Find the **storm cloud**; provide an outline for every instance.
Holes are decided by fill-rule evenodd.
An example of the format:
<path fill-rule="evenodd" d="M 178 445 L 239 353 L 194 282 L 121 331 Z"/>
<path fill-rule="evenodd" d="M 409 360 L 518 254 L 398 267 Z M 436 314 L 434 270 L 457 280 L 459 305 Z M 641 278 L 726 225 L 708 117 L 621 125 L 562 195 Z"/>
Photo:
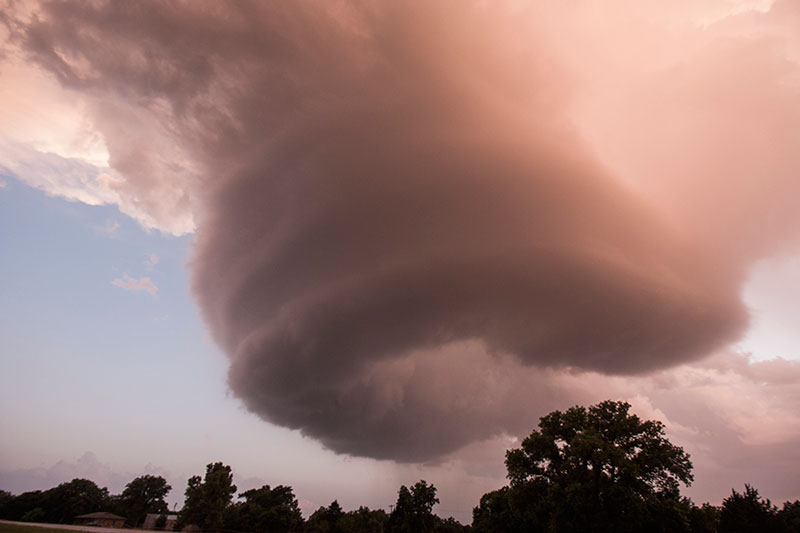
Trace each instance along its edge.
<path fill-rule="evenodd" d="M 739 294 L 750 264 L 783 246 L 798 215 L 788 202 L 796 188 L 798 114 L 795 58 L 775 55 L 775 39 L 730 40 L 725 24 L 718 33 L 725 46 L 697 28 L 679 48 L 667 30 L 651 38 L 671 53 L 621 57 L 625 33 L 593 59 L 585 57 L 604 25 L 548 7 L 403 3 L 387 6 L 365 3 L 91 3 L 52 1 L 10 23 L 10 40 L 70 90 L 87 95 L 95 125 L 107 141 L 111 165 L 124 177 L 114 187 L 127 190 L 137 208 L 168 220 L 172 198 L 177 212 L 192 209 L 197 241 L 192 265 L 194 293 L 211 332 L 230 359 L 229 386 L 251 411 L 274 423 L 300 430 L 338 452 L 404 461 L 432 460 L 471 442 L 527 427 L 554 401 L 544 386 L 532 391 L 519 368 L 639 375 L 696 360 L 736 339 L 748 323 Z M 735 116 L 757 125 L 758 133 L 740 133 Z M 552 28 L 576 34 L 567 44 Z M 762 29 L 768 13 L 747 26 Z M 633 21 L 650 20 L 634 10 Z"/>

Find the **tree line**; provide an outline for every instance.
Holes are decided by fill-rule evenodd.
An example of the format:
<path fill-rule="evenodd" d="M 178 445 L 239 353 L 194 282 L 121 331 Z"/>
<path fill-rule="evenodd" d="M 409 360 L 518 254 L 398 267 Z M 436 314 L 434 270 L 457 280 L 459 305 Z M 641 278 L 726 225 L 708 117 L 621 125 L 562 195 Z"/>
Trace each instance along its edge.
<path fill-rule="evenodd" d="M 72 523 L 76 516 L 99 511 L 111 512 L 126 518 L 125 525 L 131 527 L 140 527 L 148 513 L 166 514 L 168 509 L 165 499 L 171 487 L 162 476 L 143 475 L 132 480 L 119 495 L 110 495 L 108 489 L 98 487 L 92 480 L 77 478 L 45 491 L 37 490 L 23 493 L 17 496 L 12 495 L 8 492 L 0 490 L 0 518 L 10 520 L 30 522 L 61 523 L 65 524 Z"/>
<path fill-rule="evenodd" d="M 742 493 L 733 490 L 719 507 L 706 503 L 699 506 L 680 494 L 680 487 L 694 481 L 689 454 L 666 439 L 662 422 L 639 419 L 625 402 L 606 401 L 588 408 L 577 406 L 562 412 L 557 410 L 541 418 L 538 428 L 516 448 L 505 453 L 509 485 L 481 496 L 470 526 L 437 516 L 432 510 L 439 501 L 436 488 L 422 479 L 411 487 L 401 486 L 391 512 L 363 507 L 345 512 L 337 501 L 321 507 L 304 520 L 291 486 L 266 486 L 237 493 L 231 467 L 220 462 L 207 465 L 204 476 L 192 476 L 187 483 L 184 505 L 177 518 L 176 529 L 264 533 L 444 533 L 469 531 L 477 533 L 568 532 L 608 533 L 612 532 L 759 533 L 800 533 L 800 501 L 785 502 L 780 509 L 747 484 Z M 163 477 L 147 475 L 134 478 L 119 495 L 112 495 L 87 479 L 76 479 L 45 491 L 31 491 L 16 496 L 0 490 L 0 519 L 34 522 L 69 523 L 78 515 L 105 510 L 125 517 L 128 527 L 140 527 L 148 513 L 167 513 L 166 495 L 172 490 Z"/>

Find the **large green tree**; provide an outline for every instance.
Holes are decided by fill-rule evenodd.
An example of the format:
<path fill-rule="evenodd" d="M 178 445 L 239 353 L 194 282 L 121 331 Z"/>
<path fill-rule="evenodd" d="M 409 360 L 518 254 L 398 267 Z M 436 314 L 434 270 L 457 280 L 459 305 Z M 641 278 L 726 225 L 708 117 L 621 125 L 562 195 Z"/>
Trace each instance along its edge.
<path fill-rule="evenodd" d="M 126 523 L 132 527 L 140 527 L 148 513 L 166 513 L 168 508 L 165 498 L 171 489 L 171 487 L 162 476 L 145 475 L 136 478 L 127 484 L 124 490 L 117 499 L 119 511 L 126 517 Z"/>
<path fill-rule="evenodd" d="M 680 483 L 690 485 L 692 464 L 684 450 L 667 441 L 662 422 L 642 420 L 630 412 L 630 405 L 624 402 L 606 401 L 588 408 L 577 406 L 564 412 L 555 411 L 541 418 L 539 428 L 522 441 L 521 447 L 507 452 L 506 461 L 510 486 L 507 490 L 486 495 L 474 512 L 475 531 L 576 531 L 595 532 L 658 531 L 665 522 L 675 531 L 688 530 L 690 503 L 680 498 Z"/>
<path fill-rule="evenodd" d="M 179 529 L 187 525 L 195 525 L 205 529 L 221 529 L 223 525 L 225 512 L 230 505 L 237 488 L 233 483 L 233 477 L 230 466 L 218 462 L 207 465 L 205 476 L 203 480 L 198 476 L 192 476 L 188 481 L 185 493 L 186 499 L 175 528 Z"/>

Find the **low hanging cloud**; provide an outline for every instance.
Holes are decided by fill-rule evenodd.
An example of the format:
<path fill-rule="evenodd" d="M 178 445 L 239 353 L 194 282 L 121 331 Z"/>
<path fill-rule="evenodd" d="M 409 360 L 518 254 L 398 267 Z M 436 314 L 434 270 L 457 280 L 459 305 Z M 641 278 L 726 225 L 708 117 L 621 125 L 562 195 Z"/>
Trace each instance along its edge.
<path fill-rule="evenodd" d="M 780 10 L 720 14 L 703 3 L 656 12 L 654 3 L 619 4 L 600 20 L 588 1 L 575 11 L 557 7 L 455 3 L 375 5 L 370 3 L 290 4 L 148 3 L 122 4 L 55 1 L 12 23 L 10 42 L 70 90 L 84 95 L 94 124 L 104 137 L 110 165 L 123 176 L 114 190 L 155 221 L 191 211 L 197 242 L 192 264 L 194 293 L 215 339 L 231 359 L 230 386 L 250 410 L 269 421 L 300 430 L 338 452 L 405 461 L 432 460 L 474 441 L 520 430 L 569 396 L 545 385 L 573 372 L 641 375 L 702 358 L 739 337 L 747 325 L 747 312 L 739 297 L 750 264 L 793 243 L 799 216 L 790 199 L 797 196 L 798 58 L 776 52 L 791 45 Z M 535 391 L 523 381 L 529 368 L 553 377 Z M 119 284 L 144 286 L 130 277 Z"/>

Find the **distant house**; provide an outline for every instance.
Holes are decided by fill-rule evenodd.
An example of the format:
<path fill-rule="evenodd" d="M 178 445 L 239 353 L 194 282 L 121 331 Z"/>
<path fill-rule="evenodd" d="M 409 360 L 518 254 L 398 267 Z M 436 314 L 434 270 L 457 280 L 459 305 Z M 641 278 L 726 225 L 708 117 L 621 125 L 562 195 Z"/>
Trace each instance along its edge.
<path fill-rule="evenodd" d="M 148 513 L 146 516 L 141 529 L 150 530 L 162 529 L 166 531 L 173 531 L 178 517 L 177 513 L 166 513 L 162 515 L 161 513 Z M 163 527 L 159 527 L 159 517 L 165 516 L 165 521 Z"/>
<path fill-rule="evenodd" d="M 119 528 L 123 527 L 126 518 L 107 512 L 95 512 L 74 517 L 74 524 L 79 525 L 103 527 Z"/>

